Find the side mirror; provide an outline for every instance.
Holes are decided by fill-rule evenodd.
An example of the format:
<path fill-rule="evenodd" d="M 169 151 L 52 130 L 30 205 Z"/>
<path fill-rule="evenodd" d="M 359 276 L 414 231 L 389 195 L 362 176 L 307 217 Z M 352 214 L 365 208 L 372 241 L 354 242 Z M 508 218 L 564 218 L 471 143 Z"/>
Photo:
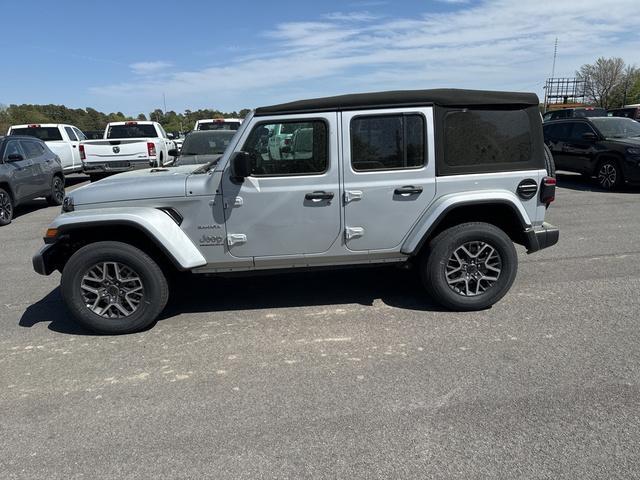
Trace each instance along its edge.
<path fill-rule="evenodd" d="M 172 141 L 175 137 L 173 133 L 167 133 L 167 135 L 168 139 L 172 139 Z"/>
<path fill-rule="evenodd" d="M 20 154 L 11 154 L 7 156 L 7 161 L 12 162 L 14 162 L 24 160 L 24 157 Z"/>
<path fill-rule="evenodd" d="M 251 157 L 249 153 L 242 151 L 240 151 L 233 154 L 231 158 L 231 174 L 233 178 L 239 179 L 243 179 L 251 175 L 252 167 Z"/>
<path fill-rule="evenodd" d="M 596 134 L 592 132 L 587 132 L 582 135 L 582 137 L 583 139 L 589 141 L 596 141 L 598 138 Z"/>
<path fill-rule="evenodd" d="M 168 155 L 174 157 L 178 157 L 179 155 L 179 153 L 177 149 L 172 149 L 168 150 Z"/>

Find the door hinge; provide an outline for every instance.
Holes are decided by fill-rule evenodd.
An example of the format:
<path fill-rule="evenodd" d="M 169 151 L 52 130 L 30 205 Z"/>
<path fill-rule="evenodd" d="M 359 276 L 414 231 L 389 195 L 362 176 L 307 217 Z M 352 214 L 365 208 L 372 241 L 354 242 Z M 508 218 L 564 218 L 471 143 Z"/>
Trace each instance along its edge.
<path fill-rule="evenodd" d="M 247 242 L 247 236 L 244 234 L 230 234 L 228 235 L 227 236 L 227 244 L 230 246 Z"/>
<path fill-rule="evenodd" d="M 363 196 L 363 192 L 359 190 L 348 190 L 344 192 L 344 199 L 345 203 L 348 203 L 355 200 L 360 200 Z"/>
<path fill-rule="evenodd" d="M 350 240 L 356 238 L 362 237 L 364 234 L 364 228 L 362 227 L 346 227 L 345 230 L 345 236 L 346 240 Z"/>
<path fill-rule="evenodd" d="M 233 207 L 235 207 L 244 206 L 242 205 L 244 204 L 243 197 L 238 196 L 234 198 L 233 203 Z M 229 203 L 225 200 L 224 204 L 224 208 L 227 209 L 229 208 Z"/>

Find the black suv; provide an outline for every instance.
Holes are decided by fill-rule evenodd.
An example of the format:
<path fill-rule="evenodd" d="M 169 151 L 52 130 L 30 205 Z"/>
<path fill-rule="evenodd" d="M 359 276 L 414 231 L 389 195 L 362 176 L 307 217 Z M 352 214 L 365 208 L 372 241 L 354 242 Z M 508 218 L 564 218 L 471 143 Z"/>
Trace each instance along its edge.
<path fill-rule="evenodd" d="M 51 205 L 61 205 L 65 197 L 64 177 L 60 160 L 47 146 L 44 142 L 34 137 L 18 136 L 0 137 L 0 227 L 9 224 L 12 220 L 15 206 L 31 199 L 44 196 Z"/>
<path fill-rule="evenodd" d="M 640 183 L 640 123 L 627 118 L 613 117 L 595 117 L 547 122 L 543 127 L 545 142 L 552 152 L 557 169 L 578 172 L 588 176 L 596 176 L 600 187 L 609 190 L 614 189 L 626 181 L 632 183 Z"/>
<path fill-rule="evenodd" d="M 632 119 L 640 122 L 640 107 L 634 107 L 627 107 L 615 109 L 611 109 L 607 111 L 608 116 L 619 117 L 624 117 Z"/>
<path fill-rule="evenodd" d="M 603 116 L 607 116 L 607 112 L 604 108 L 596 107 L 577 107 L 575 108 L 568 108 L 550 111 L 545 113 L 543 116 L 543 122 L 572 118 L 596 117 Z"/>

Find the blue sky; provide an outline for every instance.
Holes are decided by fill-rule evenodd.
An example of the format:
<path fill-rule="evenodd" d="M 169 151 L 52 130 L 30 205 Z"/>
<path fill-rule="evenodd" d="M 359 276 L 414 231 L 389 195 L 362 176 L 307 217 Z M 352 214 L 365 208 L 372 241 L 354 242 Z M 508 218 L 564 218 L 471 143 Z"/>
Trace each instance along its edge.
<path fill-rule="evenodd" d="M 4 63 L 0 80 L 0 103 L 52 103 L 137 114 L 162 107 L 162 94 L 166 95 L 168 110 L 215 108 L 228 111 L 308 97 L 377 90 L 449 87 L 524 90 L 542 94 L 542 85 L 551 71 L 554 37 L 560 38 L 556 76 L 570 76 L 582 64 L 601 56 L 621 56 L 630 64 L 640 65 L 640 30 L 638 26 L 638 0 L 396 0 L 250 1 L 244 0 L 160 1 L 139 0 L 85 1 L 56 0 L 21 2 L 2 0 L 3 27 L 0 42 Z"/>

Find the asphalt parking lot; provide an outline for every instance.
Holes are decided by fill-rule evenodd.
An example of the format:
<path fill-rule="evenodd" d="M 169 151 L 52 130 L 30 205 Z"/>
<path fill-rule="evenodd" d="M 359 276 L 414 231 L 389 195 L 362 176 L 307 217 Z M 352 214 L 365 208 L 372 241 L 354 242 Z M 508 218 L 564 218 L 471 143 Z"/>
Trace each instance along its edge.
<path fill-rule="evenodd" d="M 0 478 L 19 478 L 294 478 L 505 478 L 636 478 L 640 477 L 640 188 L 605 194 L 577 176 L 561 175 L 557 199 L 547 218 L 562 229 L 559 245 L 528 257 L 522 250 L 518 280 L 506 298 L 487 312 L 453 313 L 436 308 L 422 293 L 415 274 L 394 269 L 380 269 L 225 280 L 213 279 L 181 286 L 161 320 L 147 332 L 119 337 L 92 336 L 69 320 L 58 290 L 59 274 L 44 278 L 31 271 L 31 254 L 40 246 L 44 228 L 59 211 L 38 200 L 18 210 L 14 222 L 0 231 Z M 72 176 L 72 185 L 84 179 Z"/>

